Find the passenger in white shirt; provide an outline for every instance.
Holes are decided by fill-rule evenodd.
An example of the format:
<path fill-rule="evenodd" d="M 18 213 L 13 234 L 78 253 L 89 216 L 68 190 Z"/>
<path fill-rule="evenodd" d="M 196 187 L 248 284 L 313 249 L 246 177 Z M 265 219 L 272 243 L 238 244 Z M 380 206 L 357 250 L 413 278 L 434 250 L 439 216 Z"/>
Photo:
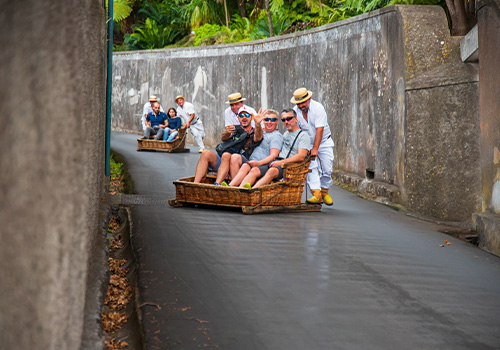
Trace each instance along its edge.
<path fill-rule="evenodd" d="M 255 115 L 258 113 L 253 108 L 245 105 L 243 101 L 247 99 L 242 97 L 241 93 L 234 93 L 228 96 L 228 101 L 225 103 L 231 105 L 224 111 L 225 121 L 225 128 L 229 125 L 240 125 L 238 118 L 238 112 L 240 108 L 244 106 L 251 114 Z M 252 119 L 252 127 L 255 127 L 255 123 Z"/>
<path fill-rule="evenodd" d="M 149 113 L 153 112 L 153 108 L 152 108 L 155 102 L 159 102 L 156 96 L 152 95 L 149 99 L 149 102 L 146 102 L 143 108 L 143 109 L 141 120 L 141 124 L 144 132 L 148 126 L 146 122 L 146 117 Z M 161 105 L 160 106 L 160 112 L 164 112 L 164 111 Z"/>
<path fill-rule="evenodd" d="M 312 93 L 305 88 L 300 88 L 295 91 L 291 100 L 296 106 L 293 108 L 297 114 L 298 126 L 303 130 L 307 131 L 311 140 L 311 156 L 316 156 L 316 159 L 310 163 L 310 168 L 311 172 L 307 175 L 307 182 L 313 196 L 306 201 L 312 203 L 323 203 L 327 205 L 332 205 L 333 201 L 328 192 L 333 182 L 331 176 L 333 168 L 333 162 L 334 156 L 333 149 L 334 143 L 331 137 L 331 133 L 325 109 L 321 103 L 311 99 Z"/>

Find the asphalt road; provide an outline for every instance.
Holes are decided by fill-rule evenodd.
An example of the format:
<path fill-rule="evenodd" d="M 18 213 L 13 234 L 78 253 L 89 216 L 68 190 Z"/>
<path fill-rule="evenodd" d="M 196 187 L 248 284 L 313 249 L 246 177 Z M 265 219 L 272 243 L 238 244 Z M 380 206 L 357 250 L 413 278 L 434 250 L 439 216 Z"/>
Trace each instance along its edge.
<path fill-rule="evenodd" d="M 172 180 L 193 174 L 199 155 L 194 147 L 187 153 L 136 152 L 136 135 L 112 133 L 112 149 L 125 157 L 140 203 L 130 207 L 133 224 L 133 240 L 139 263 L 139 295 L 147 349 L 419 349 L 500 349 L 500 259 L 469 244 L 439 232 L 439 226 L 416 219 L 377 203 L 364 200 L 349 192 L 338 188 L 333 189 L 334 205 L 316 213 L 244 215 L 239 212 L 200 208 L 171 208 L 165 201 L 176 196 Z M 451 244 L 440 248 L 447 239 Z"/>

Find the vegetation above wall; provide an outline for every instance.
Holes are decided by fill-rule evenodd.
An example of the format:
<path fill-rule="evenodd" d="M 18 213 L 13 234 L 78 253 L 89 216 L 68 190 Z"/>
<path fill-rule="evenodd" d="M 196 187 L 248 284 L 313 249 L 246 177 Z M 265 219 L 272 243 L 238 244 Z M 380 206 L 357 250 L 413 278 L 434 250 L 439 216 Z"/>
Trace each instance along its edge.
<path fill-rule="evenodd" d="M 115 51 L 152 49 L 174 47 L 198 46 L 241 42 L 266 38 L 308 29 L 331 23 L 396 4 L 423 5 L 439 5 L 446 9 L 445 0 L 192 0 L 113 0 L 113 6 Z"/>

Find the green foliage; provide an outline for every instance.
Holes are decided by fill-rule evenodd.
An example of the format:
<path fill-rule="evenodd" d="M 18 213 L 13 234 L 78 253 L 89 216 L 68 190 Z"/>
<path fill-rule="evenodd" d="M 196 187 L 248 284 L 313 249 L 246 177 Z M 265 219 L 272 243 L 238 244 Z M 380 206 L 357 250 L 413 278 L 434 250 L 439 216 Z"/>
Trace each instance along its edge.
<path fill-rule="evenodd" d="M 227 27 L 214 24 L 206 24 L 201 26 L 195 30 L 194 44 L 195 46 L 206 45 L 210 43 L 215 44 L 218 40 L 221 41 L 223 37 L 228 36 L 230 31 Z"/>
<path fill-rule="evenodd" d="M 278 35 L 284 32 L 290 28 L 294 21 L 294 20 L 290 18 L 284 13 L 280 13 L 278 14 L 272 14 L 271 16 L 272 20 L 272 24 L 274 35 Z M 270 37 L 269 25 L 267 17 L 265 10 L 262 10 L 256 22 L 256 28 L 257 36 L 261 38 L 266 38 Z"/>
<path fill-rule="evenodd" d="M 124 164 L 120 162 L 115 159 L 116 158 L 112 152 L 110 158 L 110 192 L 114 194 L 119 193 L 123 193 L 124 185 L 123 180 L 125 171 Z M 108 229 L 109 232 L 109 226 Z"/>
<path fill-rule="evenodd" d="M 163 48 L 167 45 L 173 43 L 176 39 L 182 35 L 182 30 L 175 26 L 171 25 L 158 25 L 155 20 L 147 18 L 145 24 L 135 29 L 131 35 L 127 35 L 125 40 L 129 48 L 134 49 L 148 49 Z"/>
<path fill-rule="evenodd" d="M 248 18 L 244 17 L 240 17 L 238 14 L 234 14 L 231 21 L 230 29 L 233 33 L 234 38 L 238 37 L 242 40 L 245 38 L 249 38 L 253 37 L 254 27 Z"/>
<path fill-rule="evenodd" d="M 273 15 L 279 16 L 283 16 L 287 18 L 294 24 L 308 22 L 316 22 L 319 15 L 317 14 L 322 10 L 322 6 L 313 6 L 312 8 L 308 7 L 308 3 L 304 0 L 295 0 L 291 3 L 287 1 L 281 0 L 272 0 L 270 6 L 270 10 Z M 274 23 L 273 28 L 274 30 Z"/>
<path fill-rule="evenodd" d="M 109 192 L 112 194 L 117 194 L 121 193 L 130 194 L 133 192 L 132 187 L 133 187 L 131 179 L 129 174 L 127 170 L 125 162 L 119 154 L 111 152 L 110 157 L 110 177 Z"/>
<path fill-rule="evenodd" d="M 340 0 L 339 3 L 341 4 L 340 8 L 344 10 L 348 13 L 353 16 L 363 14 L 383 7 L 387 4 L 387 0 Z"/>
<path fill-rule="evenodd" d="M 193 29 L 195 29 L 205 24 L 217 24 L 221 25 L 225 24 L 225 14 L 223 4 L 218 1 L 210 0 L 195 0 L 191 1 L 185 0 L 177 0 L 180 1 L 186 1 L 180 7 L 181 15 L 185 22 Z"/>
<path fill-rule="evenodd" d="M 238 42 L 261 39 L 269 37 L 269 24 L 264 10 L 258 6 L 264 6 L 262 1 L 244 0 L 248 17 L 240 17 L 238 9 L 238 0 L 226 0 L 228 14 L 232 14 L 229 28 L 226 28 L 224 0 L 113 0 L 117 10 L 122 3 L 134 9 L 132 14 L 125 12 L 119 17 L 130 16 L 118 30 L 129 33 L 134 29 L 134 33 L 125 35 L 125 45 L 115 45 L 115 51 L 130 49 L 150 49 L 167 47 L 182 47 L 192 45 L 196 46 Z M 325 24 L 342 20 L 390 5 L 400 4 L 421 5 L 439 5 L 445 7 L 445 0 L 270 0 L 270 10 L 274 35 L 279 35 L 307 29 Z M 193 30 L 195 35 L 189 35 Z M 115 15 L 122 11 L 118 10 Z"/>
<path fill-rule="evenodd" d="M 446 6 L 444 0 L 390 0 L 390 2 L 387 0 L 341 0 L 337 3 L 341 4 L 339 8 L 346 11 L 351 16 L 359 15 L 385 7 L 394 5 L 398 4 L 407 5 L 438 5 L 444 7 Z"/>
<path fill-rule="evenodd" d="M 324 24 L 331 23 L 343 20 L 354 16 L 354 13 L 346 8 L 338 6 L 338 2 L 336 7 L 330 7 L 326 5 L 323 6 L 324 11 L 323 16 L 319 17 L 317 23 L 319 26 Z"/>
<path fill-rule="evenodd" d="M 124 168 L 124 167 L 123 163 L 119 162 L 116 161 L 114 156 L 111 153 L 110 162 L 110 172 L 111 178 L 119 178 L 123 176 Z"/>
<path fill-rule="evenodd" d="M 119 22 L 130 16 L 131 13 L 133 9 L 132 8 L 132 2 L 134 1 L 128 0 L 113 0 L 113 19 L 115 22 Z M 108 10 L 108 0 L 106 0 L 106 14 Z"/>
<path fill-rule="evenodd" d="M 113 44 L 113 52 L 127 51 L 128 49 L 128 45 L 125 43 L 121 43 L 123 44 Z"/>
<path fill-rule="evenodd" d="M 155 2 L 146 0 L 143 4 L 138 13 L 144 15 L 151 20 L 154 20 L 157 24 L 161 26 L 174 25 L 185 25 L 182 15 L 181 8 L 177 6 L 175 2 L 170 1 L 160 2 Z"/>

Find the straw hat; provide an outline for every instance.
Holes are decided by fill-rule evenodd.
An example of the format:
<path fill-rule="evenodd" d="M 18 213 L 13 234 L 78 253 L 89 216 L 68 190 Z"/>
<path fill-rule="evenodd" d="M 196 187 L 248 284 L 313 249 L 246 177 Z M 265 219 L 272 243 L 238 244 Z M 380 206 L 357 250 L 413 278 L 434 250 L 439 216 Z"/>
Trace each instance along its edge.
<path fill-rule="evenodd" d="M 241 101 L 245 101 L 246 99 L 247 98 L 243 98 L 240 93 L 233 93 L 228 96 L 229 101 L 226 102 L 226 104 L 232 104 L 237 103 Z"/>
<path fill-rule="evenodd" d="M 185 97 L 181 95 L 177 95 L 179 96 L 176 96 L 174 102 L 178 102 L 176 101 L 181 98 L 184 100 L 185 100 Z"/>
<path fill-rule="evenodd" d="M 311 98 L 312 94 L 312 92 L 307 90 L 306 88 L 299 88 L 293 93 L 293 97 L 290 101 L 295 104 L 298 104 L 303 102 L 306 101 Z"/>
<path fill-rule="evenodd" d="M 152 102 L 156 102 L 158 101 L 156 96 L 152 95 L 149 97 L 149 101 Z"/>

